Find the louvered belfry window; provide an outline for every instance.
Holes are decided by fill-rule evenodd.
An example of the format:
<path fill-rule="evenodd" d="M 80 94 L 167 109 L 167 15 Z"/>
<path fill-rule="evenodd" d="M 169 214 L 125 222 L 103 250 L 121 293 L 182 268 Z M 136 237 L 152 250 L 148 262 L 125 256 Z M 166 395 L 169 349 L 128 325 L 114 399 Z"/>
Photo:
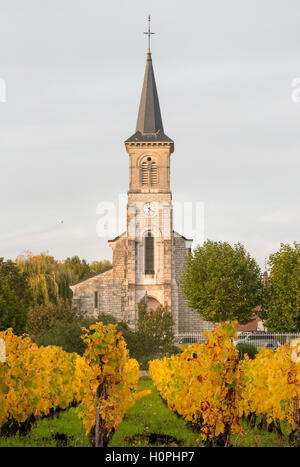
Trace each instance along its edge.
<path fill-rule="evenodd" d="M 150 232 L 149 231 L 145 238 L 145 274 L 154 274 L 154 238 Z"/>
<path fill-rule="evenodd" d="M 143 162 L 141 168 L 141 184 L 144 186 L 148 185 L 148 164 L 147 162 Z"/>
<path fill-rule="evenodd" d="M 157 166 L 155 162 L 154 161 L 151 165 L 150 172 L 151 172 L 150 177 L 151 182 L 151 186 L 155 186 L 157 185 L 158 177 L 158 171 Z"/>
<path fill-rule="evenodd" d="M 148 156 L 147 161 L 142 162 L 140 172 L 141 185 L 144 186 L 156 186 L 158 183 L 158 168 L 156 163 L 152 162 L 152 158 Z"/>

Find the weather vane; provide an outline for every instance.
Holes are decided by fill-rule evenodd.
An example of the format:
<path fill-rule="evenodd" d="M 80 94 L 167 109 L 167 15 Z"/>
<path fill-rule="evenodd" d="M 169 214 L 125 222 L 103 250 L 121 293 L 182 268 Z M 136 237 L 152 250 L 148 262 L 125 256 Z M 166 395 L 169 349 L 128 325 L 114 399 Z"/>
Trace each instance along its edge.
<path fill-rule="evenodd" d="M 148 49 L 150 53 L 151 38 L 151 35 L 155 34 L 155 33 L 151 31 L 151 17 L 149 14 L 148 21 L 148 31 L 143 33 L 147 35 L 148 35 Z"/>

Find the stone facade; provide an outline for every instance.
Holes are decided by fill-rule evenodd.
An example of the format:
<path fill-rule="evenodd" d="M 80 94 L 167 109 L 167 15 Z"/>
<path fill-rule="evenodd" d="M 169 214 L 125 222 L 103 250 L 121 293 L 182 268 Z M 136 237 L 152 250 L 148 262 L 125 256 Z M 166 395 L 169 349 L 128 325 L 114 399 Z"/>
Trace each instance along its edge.
<path fill-rule="evenodd" d="M 72 285 L 73 297 L 73 303 L 83 312 L 95 317 L 100 313 L 111 314 L 118 320 L 127 322 L 134 330 L 137 319 L 138 304 L 144 299 L 147 291 L 147 299 L 151 304 L 151 298 L 159 303 L 169 306 L 176 324 L 174 330 L 176 335 L 200 333 L 208 329 L 212 329 L 212 325 L 202 320 L 199 314 L 189 308 L 186 304 L 180 286 L 180 280 L 187 255 L 190 253 L 191 241 L 172 231 L 172 241 L 164 246 L 164 241 L 157 240 L 163 253 L 159 260 L 160 262 L 159 268 L 166 272 L 167 280 L 158 271 L 155 275 L 148 278 L 137 268 L 135 268 L 136 262 L 135 258 L 128 259 L 130 247 L 126 233 L 108 243 L 113 249 L 113 268 Z M 97 306 L 95 306 L 95 293 L 97 293 L 98 301 Z M 165 259 L 171 256 L 171 261 L 165 264 Z M 142 253 L 139 257 L 143 257 Z"/>
<path fill-rule="evenodd" d="M 113 268 L 72 285 L 73 301 L 81 311 L 85 311 L 92 316 L 96 316 L 99 312 L 113 315 L 119 320 L 126 321 L 134 330 L 137 322 L 138 305 L 145 300 L 149 308 L 153 309 L 160 305 L 168 305 L 175 322 L 175 334 L 199 333 L 212 327 L 201 319 L 199 315 L 187 307 L 181 291 L 180 280 L 186 258 L 191 250 L 192 241 L 173 231 L 173 216 L 172 195 L 170 187 L 170 159 L 174 149 L 174 142 L 164 134 L 150 52 L 148 53 L 145 76 L 136 133 L 124 143 L 129 157 L 129 185 L 127 209 L 127 232 L 108 242 L 113 251 Z"/>

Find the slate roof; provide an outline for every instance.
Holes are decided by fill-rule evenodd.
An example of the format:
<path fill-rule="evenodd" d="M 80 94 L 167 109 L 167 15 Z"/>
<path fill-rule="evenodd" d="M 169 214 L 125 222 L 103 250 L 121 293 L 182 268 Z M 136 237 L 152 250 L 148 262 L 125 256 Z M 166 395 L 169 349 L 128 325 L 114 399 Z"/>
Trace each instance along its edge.
<path fill-rule="evenodd" d="M 137 122 L 136 129 L 136 133 L 126 140 L 126 142 L 146 141 L 173 142 L 164 132 L 158 96 L 154 73 L 152 62 L 151 52 L 147 52 L 147 57 L 145 73 L 141 97 Z"/>
<path fill-rule="evenodd" d="M 110 242 L 114 242 L 118 240 L 119 238 L 124 237 L 126 236 L 126 232 L 123 232 L 123 233 L 115 237 L 115 238 L 108 241 L 110 244 Z"/>
<path fill-rule="evenodd" d="M 131 142 L 169 142 L 173 143 L 173 140 L 172 140 L 166 135 L 163 132 L 159 131 L 156 133 L 145 133 L 143 134 L 139 131 L 133 135 L 124 142 Z"/>
<path fill-rule="evenodd" d="M 184 236 L 183 235 L 179 233 L 174 230 L 173 229 L 173 233 L 179 237 L 183 238 L 186 242 L 187 241 L 193 242 L 193 239 L 189 239 Z"/>
<path fill-rule="evenodd" d="M 113 239 L 109 240 L 109 242 L 114 242 L 118 240 L 120 238 L 126 236 L 126 232 L 123 232 L 123 233 L 119 235 Z M 189 239 L 180 234 L 174 230 L 173 229 L 173 233 L 177 236 L 182 238 L 187 241 L 193 241 L 193 239 Z"/>
<path fill-rule="evenodd" d="M 77 281 L 71 284 L 70 285 L 70 286 L 74 286 L 78 284 L 86 281 L 93 278 L 106 272 L 114 268 L 111 266 L 102 271 L 98 273 L 95 273 L 83 279 Z"/>

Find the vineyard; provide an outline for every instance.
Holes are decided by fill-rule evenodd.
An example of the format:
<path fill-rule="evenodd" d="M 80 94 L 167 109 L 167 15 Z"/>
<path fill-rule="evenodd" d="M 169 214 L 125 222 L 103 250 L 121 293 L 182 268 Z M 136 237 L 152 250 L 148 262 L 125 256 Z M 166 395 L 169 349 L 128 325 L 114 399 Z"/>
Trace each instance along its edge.
<path fill-rule="evenodd" d="M 11 436 L 19 433 L 25 435 L 30 431 L 33 423 L 42 418 L 52 416 L 56 413 L 78 405 L 78 415 L 82 418 L 89 439 L 92 445 L 104 446 L 113 432 L 120 423 L 126 411 L 134 403 L 135 399 L 144 395 L 144 393 L 135 391 L 139 376 L 139 367 L 137 362 L 129 358 L 125 342 L 120 332 L 116 331 L 116 326 L 98 323 L 85 330 L 83 338 L 88 346 L 83 357 L 68 353 L 55 346 L 39 347 L 28 338 L 15 336 L 10 329 L 0 333 L 0 339 L 5 340 L 6 354 L 6 362 L 0 364 L 0 432 L 2 436 Z"/>
<path fill-rule="evenodd" d="M 204 444 L 208 446 L 231 446 L 231 435 L 243 432 L 242 421 L 247 419 L 252 426 L 259 424 L 267 429 L 276 431 L 282 437 L 281 422 L 287 422 L 291 428 L 289 438 L 290 444 L 300 446 L 300 415 L 299 411 L 300 365 L 297 356 L 300 349 L 296 347 L 281 346 L 276 352 L 270 349 L 261 349 L 254 360 L 247 359 L 240 361 L 232 339 L 236 331 L 232 324 L 225 324 L 208 334 L 208 338 L 204 344 L 196 343 L 188 347 L 182 354 L 150 362 L 150 376 L 167 406 L 184 418 L 184 420 L 200 432 Z"/>
<path fill-rule="evenodd" d="M 274 432 L 278 438 L 284 438 L 283 425 L 289 427 L 287 442 L 292 446 L 300 446 L 300 422 L 299 399 L 300 381 L 299 344 L 294 346 L 285 345 L 275 350 L 261 348 L 253 360 L 247 357 L 241 361 L 233 340 L 236 331 L 234 324 L 226 323 L 208 334 L 205 343 L 186 346 L 182 353 L 158 360 L 151 361 L 149 374 L 156 388 L 152 389 L 151 384 L 139 384 L 139 366 L 136 360 L 130 359 L 127 347 L 121 332 L 116 330 L 116 326 L 98 323 L 83 330 L 83 339 L 86 345 L 86 351 L 82 357 L 74 353 L 68 353 L 55 346 L 39 347 L 27 337 L 16 337 L 10 329 L 0 333 L 0 338 L 5 341 L 6 361 L 0 364 L 0 436 L 5 439 L 18 435 L 25 436 L 41 421 L 53 418 L 56 414 L 75 413 L 78 423 L 82 423 L 88 442 L 93 446 L 107 446 L 116 432 L 118 443 L 129 443 L 144 436 L 148 440 L 154 439 L 155 433 L 148 433 L 153 405 L 157 407 L 154 412 L 153 426 L 162 427 L 160 417 L 164 417 L 165 429 L 169 425 L 169 434 L 160 434 L 160 439 L 168 439 L 175 443 L 185 432 L 186 443 L 194 443 L 193 432 L 198 446 L 230 446 L 245 436 L 245 426 L 254 432 L 258 427 L 267 432 Z M 145 414 L 144 428 L 136 426 L 143 418 L 143 410 Z M 135 413 L 134 423 L 130 426 L 130 413 Z M 142 404 L 137 399 L 147 396 Z M 157 398 L 164 402 L 161 407 Z M 128 425 L 129 435 L 125 432 Z"/>

